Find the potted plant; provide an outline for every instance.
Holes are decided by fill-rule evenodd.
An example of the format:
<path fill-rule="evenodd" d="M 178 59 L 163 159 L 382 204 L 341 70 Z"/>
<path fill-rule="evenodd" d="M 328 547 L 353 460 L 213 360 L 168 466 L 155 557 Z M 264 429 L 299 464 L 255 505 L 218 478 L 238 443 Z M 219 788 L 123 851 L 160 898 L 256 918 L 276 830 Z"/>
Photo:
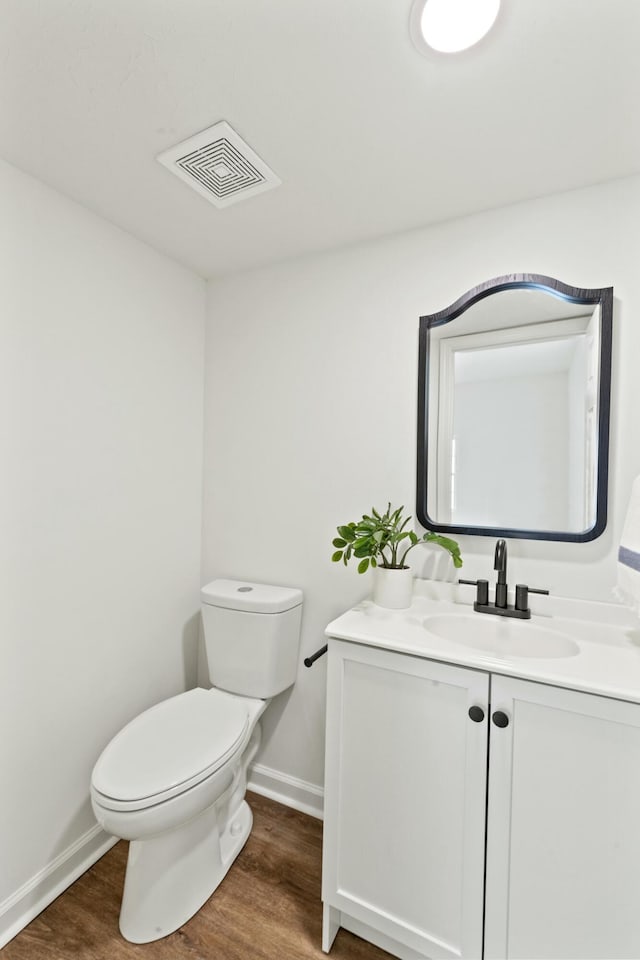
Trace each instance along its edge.
<path fill-rule="evenodd" d="M 446 550 L 451 556 L 455 568 L 460 568 L 463 564 L 458 543 L 451 539 L 429 531 L 420 536 L 412 530 L 405 529 L 410 520 L 410 516 L 403 517 L 404 507 L 394 509 L 389 502 L 386 512 L 382 513 L 373 508 L 370 515 L 363 515 L 361 520 L 337 527 L 338 537 L 334 538 L 333 545 L 336 549 L 332 556 L 332 561 L 347 564 L 353 558 L 358 560 L 358 573 L 363 574 L 371 567 L 376 568 L 373 598 L 378 605 L 399 609 L 411 604 L 412 585 L 411 571 L 406 562 L 407 554 L 420 543 L 434 543 Z"/>

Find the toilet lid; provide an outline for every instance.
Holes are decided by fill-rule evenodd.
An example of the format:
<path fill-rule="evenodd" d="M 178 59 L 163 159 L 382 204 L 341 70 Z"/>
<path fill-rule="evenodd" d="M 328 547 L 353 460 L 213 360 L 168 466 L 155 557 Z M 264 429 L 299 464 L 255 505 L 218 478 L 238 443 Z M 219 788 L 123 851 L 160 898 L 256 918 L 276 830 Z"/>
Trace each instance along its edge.
<path fill-rule="evenodd" d="M 137 801 L 156 797 L 184 784 L 192 785 L 218 770 L 236 750 L 249 725 L 248 704 L 241 699 L 220 691 L 197 688 L 164 701 L 142 713 L 121 730 L 107 746 L 98 760 L 93 772 L 92 785 L 102 795 L 118 801 Z"/>

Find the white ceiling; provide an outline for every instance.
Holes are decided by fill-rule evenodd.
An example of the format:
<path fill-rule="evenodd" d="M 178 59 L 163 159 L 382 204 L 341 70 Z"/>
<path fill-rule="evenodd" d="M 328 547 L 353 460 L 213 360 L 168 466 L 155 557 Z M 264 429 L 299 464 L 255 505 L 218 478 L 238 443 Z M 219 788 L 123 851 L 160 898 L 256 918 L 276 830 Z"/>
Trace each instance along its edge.
<path fill-rule="evenodd" d="M 2 0 L 0 42 L 0 155 L 206 277 L 392 233 L 524 199 L 632 174 L 640 171 L 640 0 L 505 0 L 495 31 L 466 55 L 422 57 L 410 43 L 408 27 L 411 0 L 67 0 Z M 156 154 L 224 118 L 283 180 L 281 187 L 219 211 L 155 161 Z"/>

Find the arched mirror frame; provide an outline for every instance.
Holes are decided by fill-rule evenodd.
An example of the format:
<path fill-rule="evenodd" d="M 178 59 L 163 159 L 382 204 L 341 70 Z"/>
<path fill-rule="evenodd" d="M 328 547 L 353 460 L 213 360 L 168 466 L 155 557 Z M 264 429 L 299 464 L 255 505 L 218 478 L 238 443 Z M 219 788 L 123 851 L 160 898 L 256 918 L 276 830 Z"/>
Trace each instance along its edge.
<path fill-rule="evenodd" d="M 416 518 L 425 527 L 436 532 L 498 537 L 573 542 L 588 542 L 603 534 L 607 521 L 608 470 L 612 337 L 613 287 L 588 289 L 572 287 L 556 279 L 542 275 L 523 273 L 506 275 L 485 282 L 469 290 L 447 308 L 434 314 L 421 316 L 419 332 L 418 409 L 417 488 Z M 476 526 L 439 523 L 429 516 L 427 501 L 428 488 L 429 366 L 429 349 L 430 331 L 434 328 L 450 322 L 479 301 L 496 293 L 513 289 L 534 289 L 544 291 L 565 301 L 583 305 L 600 305 L 600 326 L 601 342 L 599 364 L 598 405 L 598 442 L 595 522 L 592 527 L 581 532 Z"/>

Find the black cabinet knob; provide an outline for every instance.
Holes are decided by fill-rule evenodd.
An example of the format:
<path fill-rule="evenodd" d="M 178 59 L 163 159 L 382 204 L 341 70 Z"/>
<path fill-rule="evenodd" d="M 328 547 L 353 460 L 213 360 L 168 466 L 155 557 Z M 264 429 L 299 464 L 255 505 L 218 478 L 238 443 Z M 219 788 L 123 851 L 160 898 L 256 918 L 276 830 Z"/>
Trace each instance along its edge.
<path fill-rule="evenodd" d="M 469 708 L 468 714 L 472 721 L 479 723 L 483 721 L 485 716 L 484 710 L 480 706 L 474 705 Z"/>
<path fill-rule="evenodd" d="M 500 728 L 504 728 L 508 726 L 509 722 L 509 718 L 507 714 L 501 711 L 497 711 L 493 714 L 492 718 L 495 725 Z"/>

